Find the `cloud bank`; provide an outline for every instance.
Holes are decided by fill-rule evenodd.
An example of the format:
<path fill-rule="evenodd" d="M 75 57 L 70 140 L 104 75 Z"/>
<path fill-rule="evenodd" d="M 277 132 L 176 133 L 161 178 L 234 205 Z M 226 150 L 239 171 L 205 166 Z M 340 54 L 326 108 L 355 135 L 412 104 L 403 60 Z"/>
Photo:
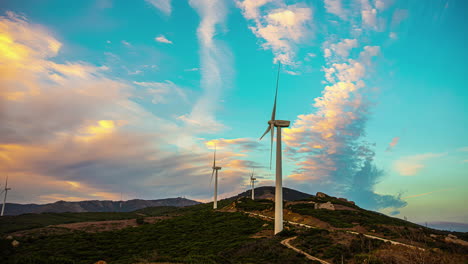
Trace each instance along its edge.
<path fill-rule="evenodd" d="M 371 115 L 372 103 L 371 97 L 373 89 L 367 87 L 365 80 L 374 64 L 374 59 L 382 53 L 379 45 L 361 45 L 367 40 L 359 35 L 368 30 L 376 30 L 378 19 L 375 15 L 378 5 L 375 1 L 371 3 L 363 0 L 360 7 L 356 9 L 344 9 L 340 1 L 325 1 L 326 12 L 339 16 L 343 19 L 360 14 L 362 18 L 362 27 L 354 23 L 343 22 L 341 26 L 350 28 L 350 32 L 354 34 L 354 38 L 336 39 L 334 35 L 323 43 L 323 53 L 327 63 L 322 69 L 325 75 L 326 85 L 320 97 L 314 99 L 315 112 L 299 115 L 290 129 L 284 129 L 284 140 L 286 144 L 287 158 L 295 163 L 296 167 L 286 181 L 288 185 L 328 192 L 332 194 L 349 198 L 368 208 L 377 209 L 392 207 L 398 208 L 406 205 L 399 195 L 378 194 L 374 190 L 374 186 L 384 177 L 384 172 L 374 165 L 374 144 L 365 141 L 367 123 Z"/>

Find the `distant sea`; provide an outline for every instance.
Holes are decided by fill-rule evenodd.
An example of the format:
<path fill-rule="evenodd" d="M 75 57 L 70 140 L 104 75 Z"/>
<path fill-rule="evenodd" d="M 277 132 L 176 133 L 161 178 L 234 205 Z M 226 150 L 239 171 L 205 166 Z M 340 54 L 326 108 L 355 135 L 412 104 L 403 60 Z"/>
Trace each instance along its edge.
<path fill-rule="evenodd" d="M 427 227 L 433 228 L 434 229 L 451 231 L 464 232 L 468 232 L 468 223 L 448 222 L 427 222 Z M 417 223 L 423 226 L 426 226 L 426 223 Z"/>

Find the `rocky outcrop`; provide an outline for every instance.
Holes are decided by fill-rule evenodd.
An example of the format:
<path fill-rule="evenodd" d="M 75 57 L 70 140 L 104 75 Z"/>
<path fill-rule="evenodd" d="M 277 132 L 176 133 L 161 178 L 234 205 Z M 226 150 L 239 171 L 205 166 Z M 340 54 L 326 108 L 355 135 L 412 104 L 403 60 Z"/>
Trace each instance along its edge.
<path fill-rule="evenodd" d="M 315 203 L 314 205 L 314 209 L 322 209 L 331 210 L 335 210 L 335 206 L 330 202 L 325 202 L 327 203 Z"/>

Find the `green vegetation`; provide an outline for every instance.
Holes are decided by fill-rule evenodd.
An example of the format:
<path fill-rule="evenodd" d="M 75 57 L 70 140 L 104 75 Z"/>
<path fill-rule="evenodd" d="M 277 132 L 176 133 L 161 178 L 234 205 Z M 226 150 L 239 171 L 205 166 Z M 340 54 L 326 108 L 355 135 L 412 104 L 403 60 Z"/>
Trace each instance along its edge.
<path fill-rule="evenodd" d="M 157 216 L 168 215 L 181 209 L 179 208 L 181 207 L 167 206 L 159 206 L 155 207 L 148 207 L 134 211 L 131 213 L 139 214 L 147 216 Z"/>
<path fill-rule="evenodd" d="M 372 227 L 372 226 L 385 224 L 386 225 L 402 226 L 415 227 L 419 227 L 418 225 L 396 218 L 391 217 L 378 213 L 361 209 L 356 211 L 344 210 L 335 210 L 335 211 L 323 209 L 315 209 L 309 204 L 295 204 L 288 207 L 294 212 L 304 215 L 309 215 L 317 218 L 330 224 L 335 227 L 342 228 L 348 228 L 353 227 L 355 223 L 365 226 Z"/>
<path fill-rule="evenodd" d="M 1 235 L 17 231 L 48 226 L 49 225 L 53 225 L 71 223 L 93 221 L 122 220 L 120 219 L 132 219 L 137 217 L 136 213 L 116 212 L 85 212 L 83 213 L 52 213 L 30 214 L 25 214 L 17 216 L 5 216 L 0 219 L 0 235 Z"/>
<path fill-rule="evenodd" d="M 0 263 L 48 263 L 50 256 L 59 259 L 76 263 L 93 263 L 99 260 L 104 260 L 111 263 L 134 263 L 139 260 L 158 261 L 180 261 L 186 263 L 294 263 L 301 263 L 301 258 L 294 255 L 291 251 L 280 246 L 277 241 L 256 241 L 249 237 L 263 229 L 264 221 L 256 218 L 249 217 L 241 213 L 227 213 L 208 211 L 198 208 L 199 212 L 193 212 L 152 224 L 146 224 L 135 227 L 114 231 L 95 233 L 75 232 L 70 234 L 38 237 L 18 238 L 21 244 L 18 248 L 8 247 L 2 250 L 0 258 Z M 270 262 L 269 250 L 274 252 L 278 262 Z M 255 260 L 257 255 L 263 255 L 257 262 Z M 44 260 L 45 262 L 31 262 L 31 260 Z M 50 263 L 56 263 L 54 259 Z M 2 244 L 8 243 L 3 240 Z"/>
<path fill-rule="evenodd" d="M 236 201 L 236 207 L 239 209 L 246 211 L 258 211 L 269 210 L 273 209 L 274 204 L 273 201 L 265 199 L 253 200 L 249 198 L 242 198 Z"/>
<path fill-rule="evenodd" d="M 338 232 L 339 233 L 332 233 L 326 230 L 320 229 L 312 229 L 301 232 L 295 242 L 296 245 L 310 254 L 323 259 L 331 259 L 335 264 L 342 260 L 349 260 L 353 258 L 353 256 L 364 253 L 368 253 L 373 251 L 382 247 L 385 243 L 379 240 L 375 240 L 367 238 L 361 235 L 357 236 Z M 343 236 L 348 236 L 348 241 L 343 240 Z M 364 262 L 356 262 L 360 264 Z"/>

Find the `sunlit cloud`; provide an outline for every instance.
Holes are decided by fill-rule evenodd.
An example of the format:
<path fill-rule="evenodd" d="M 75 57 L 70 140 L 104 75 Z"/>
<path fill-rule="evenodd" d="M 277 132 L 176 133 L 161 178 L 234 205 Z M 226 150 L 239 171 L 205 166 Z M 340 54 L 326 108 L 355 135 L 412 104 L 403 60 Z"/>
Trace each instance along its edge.
<path fill-rule="evenodd" d="M 402 176 L 412 176 L 417 175 L 420 171 L 426 167 L 426 163 L 430 160 L 437 158 L 442 157 L 447 155 L 447 153 L 425 153 L 421 154 L 403 157 L 395 161 L 393 165 L 395 170 Z"/>
<path fill-rule="evenodd" d="M 235 148 L 241 152 L 249 152 L 254 151 L 260 149 L 262 145 L 260 144 L 258 140 L 249 138 L 244 138 L 228 139 L 220 138 L 222 139 L 217 139 L 206 141 L 205 144 L 207 147 L 214 148 L 215 145 L 218 148 L 223 148 L 227 147 L 231 148 Z"/>
<path fill-rule="evenodd" d="M 197 144 L 192 131 L 183 129 L 174 122 L 154 115 L 132 100 L 135 95 L 143 100 L 152 101 L 147 96 L 141 97 L 141 93 L 152 94 L 156 101 L 169 100 L 171 95 L 184 97 L 184 89 L 169 81 L 161 82 L 136 82 L 108 77 L 107 66 L 98 66 L 82 61 L 78 62 L 66 61 L 58 63 L 51 60 L 59 54 L 62 44 L 43 26 L 32 24 L 23 17 L 10 12 L 0 19 L 0 47 L 4 52 L 0 52 L 0 85 L 7 88 L 0 90 L 0 105 L 7 110 L 0 115 L 0 170 L 2 175 L 8 174 L 15 191 L 11 193 L 10 200 L 16 202 L 27 202 L 31 201 L 50 202 L 55 199 L 81 200 L 86 199 L 114 199 L 119 196 L 113 191 L 125 189 L 128 197 L 152 199 L 185 195 L 192 198 L 206 197 L 208 187 L 195 184 L 205 179 L 209 180 L 211 153 L 203 152 L 200 146 L 187 153 L 172 154 L 169 150 L 183 146 L 193 146 Z M 243 181 L 236 178 L 231 181 Z"/>
<path fill-rule="evenodd" d="M 315 98 L 313 105 L 316 109 L 314 113 L 298 115 L 291 128 L 284 129 L 284 140 L 286 144 L 287 158 L 295 163 L 296 167 L 286 181 L 290 186 L 301 186 L 331 193 L 335 195 L 348 197 L 369 208 L 376 209 L 390 207 L 401 207 L 407 204 L 397 195 L 382 194 L 374 192 L 374 186 L 384 177 L 384 172 L 375 166 L 373 162 L 375 154 L 373 149 L 375 145 L 364 140 L 366 125 L 370 115 L 372 89 L 366 86 L 365 80 L 374 64 L 374 59 L 380 55 L 380 46 L 374 45 L 359 45 L 365 41 L 356 34 L 356 38 L 330 39 L 325 41 L 323 45 L 323 52 L 326 62 L 322 69 L 325 76 L 326 84 L 321 97 Z M 359 16 L 363 16 L 364 30 L 376 30 L 378 18 L 376 13 L 378 8 L 385 8 L 380 4 L 375 2 L 360 1 L 361 6 L 359 10 L 342 10 L 341 1 L 326 1 L 325 8 L 331 13 L 353 21 Z M 361 26 L 352 22 L 349 26 L 353 30 Z"/>
<path fill-rule="evenodd" d="M 301 43 L 311 35 L 310 23 L 312 22 L 312 9 L 304 4 L 287 5 L 281 1 L 267 1 L 245 0 L 243 1 L 236 1 L 237 5 L 243 12 L 245 19 L 253 21 L 253 26 L 250 26 L 251 31 L 260 39 L 263 41 L 262 47 L 265 49 L 271 49 L 275 56 L 275 60 L 287 65 L 294 65 L 296 55 L 297 45 Z"/>
<path fill-rule="evenodd" d="M 173 42 L 167 39 L 164 35 L 161 35 L 155 38 L 155 39 L 157 42 L 169 44 L 173 44 Z"/>
<path fill-rule="evenodd" d="M 435 193 L 437 193 L 449 191 L 456 189 L 458 188 L 445 188 L 447 189 L 443 189 L 429 192 L 413 195 L 407 196 L 406 197 L 402 197 L 402 199 L 408 199 L 418 197 L 429 195 Z"/>
<path fill-rule="evenodd" d="M 389 144 L 386 150 L 387 152 L 393 150 L 394 147 L 399 143 L 400 137 L 394 137 L 390 143 Z"/>

